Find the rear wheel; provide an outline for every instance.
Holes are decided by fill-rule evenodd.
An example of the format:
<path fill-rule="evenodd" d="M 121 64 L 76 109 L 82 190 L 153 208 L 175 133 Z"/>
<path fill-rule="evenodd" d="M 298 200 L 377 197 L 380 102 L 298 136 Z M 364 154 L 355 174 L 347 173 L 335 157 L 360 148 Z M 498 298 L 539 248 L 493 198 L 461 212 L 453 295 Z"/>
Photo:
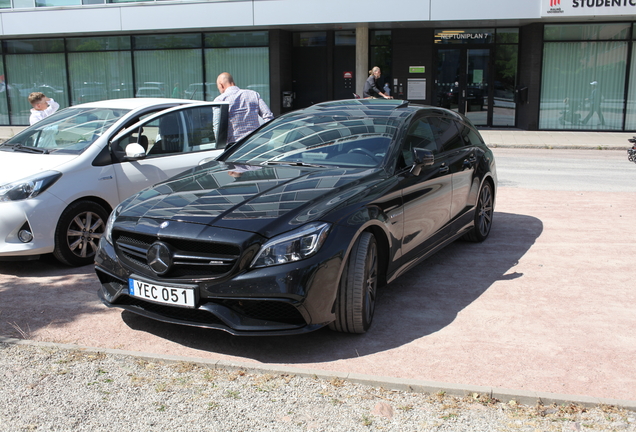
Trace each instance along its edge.
<path fill-rule="evenodd" d="M 378 278 L 378 252 L 375 237 L 370 233 L 364 232 L 356 241 L 352 249 L 341 278 L 336 301 L 336 320 L 328 326 L 333 330 L 350 333 L 364 333 L 369 329 L 374 315 Z"/>
<path fill-rule="evenodd" d="M 492 186 L 489 182 L 485 182 L 479 194 L 479 199 L 475 210 L 474 227 L 466 236 L 467 240 L 475 242 L 483 242 L 488 236 L 492 226 L 494 210 L 494 195 Z"/>
<path fill-rule="evenodd" d="M 70 205 L 62 214 L 58 222 L 55 234 L 55 248 L 53 253 L 56 258 L 63 263 L 72 266 L 80 266 L 92 264 L 101 238 L 104 232 L 108 213 L 101 205 L 91 201 L 79 201 Z"/>

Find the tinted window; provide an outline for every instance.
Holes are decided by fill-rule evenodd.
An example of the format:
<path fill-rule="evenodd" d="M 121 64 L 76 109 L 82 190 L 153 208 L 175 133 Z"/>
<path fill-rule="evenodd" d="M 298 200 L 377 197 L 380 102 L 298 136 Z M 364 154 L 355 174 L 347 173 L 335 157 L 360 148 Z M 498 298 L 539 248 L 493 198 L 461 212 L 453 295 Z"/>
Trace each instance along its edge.
<path fill-rule="evenodd" d="M 441 117 L 429 117 L 428 121 L 431 127 L 434 136 L 438 146 L 442 152 L 455 149 L 461 148 L 464 144 L 459 134 L 459 131 L 453 120 Z"/>
<path fill-rule="evenodd" d="M 463 142 L 467 145 L 472 146 L 479 145 L 483 143 L 483 141 L 476 131 L 469 127 L 469 126 L 458 123 L 457 126 L 459 127 Z"/>
<path fill-rule="evenodd" d="M 435 137 L 435 133 L 428 120 L 428 118 L 421 118 L 413 121 L 408 130 L 402 145 L 401 154 L 404 163 L 399 163 L 398 168 L 411 166 L 413 162 L 413 148 L 420 148 L 430 150 L 434 154 L 438 154 L 438 148 Z"/>

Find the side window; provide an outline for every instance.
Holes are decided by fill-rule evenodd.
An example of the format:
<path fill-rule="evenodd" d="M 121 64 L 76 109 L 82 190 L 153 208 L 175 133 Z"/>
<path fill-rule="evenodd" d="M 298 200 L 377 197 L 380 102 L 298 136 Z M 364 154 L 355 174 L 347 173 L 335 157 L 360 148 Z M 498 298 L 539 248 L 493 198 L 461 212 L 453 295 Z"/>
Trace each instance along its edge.
<path fill-rule="evenodd" d="M 428 120 L 434 133 L 435 139 L 442 152 L 460 148 L 464 146 L 464 142 L 460 136 L 458 128 L 453 120 L 442 117 L 429 117 Z"/>
<path fill-rule="evenodd" d="M 461 136 L 465 146 L 474 146 L 478 145 L 483 144 L 483 141 L 478 133 L 470 127 L 464 124 L 458 123 L 457 125 L 460 129 Z"/>
<path fill-rule="evenodd" d="M 149 142 L 147 153 L 148 157 L 181 153 L 184 151 L 184 146 L 186 137 L 183 123 L 181 120 L 179 112 L 172 112 L 157 118 L 144 125 L 143 128 Z"/>
<path fill-rule="evenodd" d="M 137 128 L 130 131 L 123 137 L 114 144 L 113 150 L 120 158 L 124 156 L 126 148 L 129 144 L 136 143 L 141 145 L 148 152 L 148 139 L 144 128 Z"/>
<path fill-rule="evenodd" d="M 148 152 L 150 142 L 147 136 L 156 136 L 156 128 L 148 127 L 145 124 L 142 128 L 138 128 L 131 130 L 123 137 L 113 145 L 112 149 L 116 157 L 120 160 L 125 156 L 126 145 L 133 143 L 138 143 Z M 127 128 L 163 109 L 157 109 L 145 113 L 127 122 L 122 129 Z"/>
<path fill-rule="evenodd" d="M 412 148 L 421 148 L 431 150 L 434 154 L 438 154 L 438 147 L 435 138 L 434 130 L 429 123 L 427 118 L 421 118 L 413 121 L 409 128 L 402 144 L 400 163 L 398 164 L 398 168 L 407 167 L 413 165 L 413 157 Z"/>
<path fill-rule="evenodd" d="M 215 117 L 218 110 L 207 107 L 199 107 L 183 111 L 187 132 L 187 141 L 188 151 L 193 151 L 208 150 L 217 148 L 217 140 L 215 134 Z"/>
<path fill-rule="evenodd" d="M 117 158 L 122 160 L 127 144 L 138 143 L 146 150 L 147 158 L 209 150 L 217 148 L 217 136 L 220 119 L 224 113 L 220 108 L 213 106 L 199 106 L 179 109 L 154 118 L 129 131 L 113 145 L 113 151 Z M 137 121 L 131 121 L 128 126 L 134 125 Z M 221 128 L 222 133 L 226 130 Z"/>

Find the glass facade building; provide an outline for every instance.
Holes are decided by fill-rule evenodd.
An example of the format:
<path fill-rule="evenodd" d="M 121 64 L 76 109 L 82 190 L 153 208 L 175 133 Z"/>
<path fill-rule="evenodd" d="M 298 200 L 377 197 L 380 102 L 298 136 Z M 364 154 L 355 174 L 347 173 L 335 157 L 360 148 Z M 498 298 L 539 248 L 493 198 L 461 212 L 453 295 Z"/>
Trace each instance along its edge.
<path fill-rule="evenodd" d="M 63 108 L 71 105 L 105 99 L 135 97 L 162 97 L 198 100 L 212 100 L 219 95 L 216 85 L 216 78 L 220 72 L 230 71 L 239 87 L 257 90 L 265 101 L 269 104 L 269 52 L 267 31 L 250 32 L 173 34 L 6 40 L 2 44 L 2 63 L 0 67 L 0 125 L 28 125 L 30 107 L 27 98 L 31 92 L 41 92 L 54 99 Z"/>
<path fill-rule="evenodd" d="M 636 114 L 631 101 L 636 83 L 631 77 L 630 53 L 633 49 L 632 44 L 632 23 L 605 23 L 594 24 L 545 25 L 544 30 L 544 41 L 539 129 L 596 130 L 616 130 L 633 129 L 636 122 Z"/>
<path fill-rule="evenodd" d="M 266 1 L 244 0 L 0 0 L 0 127 L 27 125 L 30 107 L 26 96 L 38 90 L 55 99 L 62 108 L 89 101 L 126 97 L 162 97 L 212 101 L 217 95 L 216 78 L 220 72 L 230 72 L 239 87 L 257 90 L 276 114 L 327 100 L 349 98 L 362 93 L 363 85 L 373 65 L 382 68 L 382 83 L 392 95 L 416 103 L 443 106 L 465 114 L 480 128 L 515 128 L 533 130 L 636 131 L 636 107 L 635 28 L 636 5 L 629 2 L 589 3 L 584 10 L 571 3 L 545 0 L 474 2 L 463 0 L 399 0 L 404 7 L 386 10 L 384 14 L 373 14 L 368 0 L 350 0 L 336 15 L 321 2 L 307 2 L 300 8 L 291 0 Z M 32 21 L 48 23 L 30 29 Z"/>

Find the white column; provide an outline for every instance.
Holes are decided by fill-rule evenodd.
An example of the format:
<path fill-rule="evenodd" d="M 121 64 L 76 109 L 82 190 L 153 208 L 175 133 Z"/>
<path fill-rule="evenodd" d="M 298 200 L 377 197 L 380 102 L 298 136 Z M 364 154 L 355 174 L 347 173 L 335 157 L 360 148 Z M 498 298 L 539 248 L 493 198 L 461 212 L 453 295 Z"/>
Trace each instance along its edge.
<path fill-rule="evenodd" d="M 369 34 L 368 25 L 364 24 L 361 24 L 356 27 L 356 69 L 355 86 L 356 92 L 361 98 L 363 94 L 364 83 L 368 77 L 369 63 Z"/>

